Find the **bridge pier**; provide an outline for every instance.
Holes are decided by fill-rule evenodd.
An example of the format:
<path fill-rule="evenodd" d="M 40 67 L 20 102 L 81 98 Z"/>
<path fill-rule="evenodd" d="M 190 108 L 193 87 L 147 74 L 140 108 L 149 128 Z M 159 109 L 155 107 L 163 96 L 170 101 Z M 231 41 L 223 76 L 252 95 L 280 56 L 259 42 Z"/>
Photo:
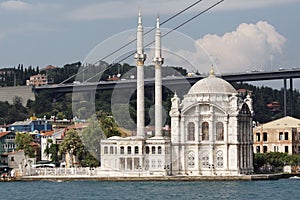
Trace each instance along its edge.
<path fill-rule="evenodd" d="M 289 86 L 290 86 L 289 94 L 288 95 L 287 88 L 287 82 L 286 78 L 283 79 L 284 83 L 284 116 L 287 116 L 288 112 L 287 114 L 287 94 L 289 97 L 289 104 L 290 104 L 289 106 L 290 110 L 289 115 L 292 116 L 293 116 L 293 103 L 294 105 L 293 98 L 293 80 L 294 79 L 290 78 L 290 82 Z"/>
<path fill-rule="evenodd" d="M 290 116 L 293 116 L 293 106 L 294 102 L 293 99 L 294 101 L 293 96 L 293 80 L 294 79 L 290 78 Z"/>

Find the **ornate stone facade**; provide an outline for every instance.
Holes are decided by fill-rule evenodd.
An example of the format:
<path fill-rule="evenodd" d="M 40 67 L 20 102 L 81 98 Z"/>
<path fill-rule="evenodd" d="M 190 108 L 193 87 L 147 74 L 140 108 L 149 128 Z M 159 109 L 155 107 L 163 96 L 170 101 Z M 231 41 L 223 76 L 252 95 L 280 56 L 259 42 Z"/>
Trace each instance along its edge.
<path fill-rule="evenodd" d="M 172 105 L 170 113 L 171 119 L 171 135 L 172 157 L 172 174 L 178 174 L 203 175 L 230 175 L 249 174 L 253 173 L 252 126 L 252 101 L 249 96 L 244 100 L 240 97 L 236 91 L 229 83 L 222 79 L 216 77 L 212 70 L 210 76 L 197 82 L 190 90 L 181 103 L 179 98 L 175 95 L 172 100 Z"/>

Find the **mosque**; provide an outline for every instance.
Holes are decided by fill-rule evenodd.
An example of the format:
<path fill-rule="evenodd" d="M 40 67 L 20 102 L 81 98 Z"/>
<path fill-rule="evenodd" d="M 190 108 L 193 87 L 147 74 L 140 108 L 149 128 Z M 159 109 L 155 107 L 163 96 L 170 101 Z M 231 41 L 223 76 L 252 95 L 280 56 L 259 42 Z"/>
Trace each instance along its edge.
<path fill-rule="evenodd" d="M 161 50 L 161 35 L 159 17 L 157 20 L 155 39 L 155 55 L 153 61 L 155 65 L 155 136 L 149 137 L 145 135 L 144 96 L 144 62 L 146 58 L 143 45 L 143 30 L 141 13 L 139 12 L 137 32 L 137 51 L 135 58 L 137 65 L 137 135 L 125 138 L 114 136 L 101 141 L 101 170 L 109 175 L 122 176 L 165 176 L 172 175 L 209 176 L 233 176 L 253 173 L 253 148 L 252 117 L 253 113 L 252 100 L 249 95 L 244 99 L 242 99 L 232 85 L 220 78 L 216 77 L 212 69 L 210 75 L 194 84 L 182 100 L 175 94 L 173 98 L 170 112 L 171 122 L 171 133 L 169 138 L 162 135 L 162 77 L 161 68 L 164 61 Z"/>

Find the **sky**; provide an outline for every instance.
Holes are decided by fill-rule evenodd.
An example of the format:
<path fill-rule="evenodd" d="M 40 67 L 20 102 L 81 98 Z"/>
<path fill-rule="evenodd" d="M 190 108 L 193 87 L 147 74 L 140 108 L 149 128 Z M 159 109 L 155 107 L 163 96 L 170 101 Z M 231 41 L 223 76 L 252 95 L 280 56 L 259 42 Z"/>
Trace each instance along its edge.
<path fill-rule="evenodd" d="M 89 61 L 89 56 L 93 54 L 94 59 L 100 59 L 110 50 L 119 48 L 124 42 L 134 38 L 137 24 L 137 13 L 140 8 L 143 18 L 143 24 L 146 28 L 155 26 L 157 15 L 162 22 L 198 0 L 187 0 L 183 1 L 173 0 L 73 0 L 0 0 L 0 67 L 12 67 L 20 64 L 36 66 L 43 68 L 48 65 L 61 66 L 68 63 Z M 181 65 L 187 65 L 188 71 L 197 71 L 201 73 L 206 73 L 212 65 L 220 73 L 241 72 L 257 70 L 269 71 L 284 68 L 300 67 L 300 42 L 299 33 L 300 17 L 299 13 L 300 7 L 300 0 L 225 0 L 219 5 L 193 20 L 162 39 L 165 56 L 166 64 Z M 191 9 L 162 26 L 162 29 L 166 32 L 214 4 L 219 0 L 204 0 Z M 154 35 L 150 33 L 148 37 L 150 42 Z M 115 55 L 110 61 L 116 59 L 119 55 Z M 152 56 L 148 56 L 149 64 Z M 151 48 L 148 53 L 151 55 Z"/>

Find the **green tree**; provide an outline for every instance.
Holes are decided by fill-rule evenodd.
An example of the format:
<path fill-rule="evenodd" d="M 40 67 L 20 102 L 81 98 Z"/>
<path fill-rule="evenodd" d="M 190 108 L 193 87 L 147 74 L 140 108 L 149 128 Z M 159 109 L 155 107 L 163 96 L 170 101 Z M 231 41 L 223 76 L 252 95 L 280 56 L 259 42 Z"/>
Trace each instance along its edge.
<path fill-rule="evenodd" d="M 79 135 L 82 141 L 85 146 L 85 148 L 88 152 L 85 157 L 85 160 L 89 162 L 88 163 L 92 164 L 96 161 L 95 160 L 99 162 L 100 160 L 100 144 L 102 139 L 106 139 L 106 136 L 103 131 L 98 120 L 97 120 L 95 116 L 94 116 L 88 120 L 88 126 L 79 132 Z"/>
<path fill-rule="evenodd" d="M 59 155 L 58 157 L 59 150 L 59 146 L 58 144 L 54 144 L 52 139 L 48 139 L 47 142 L 46 147 L 44 153 L 48 156 L 50 156 L 50 160 L 56 163 L 59 162 Z"/>
<path fill-rule="evenodd" d="M 267 163 L 265 154 L 261 153 L 258 153 L 254 154 L 254 170 L 255 172 L 259 172 L 260 168 L 266 165 Z"/>
<path fill-rule="evenodd" d="M 17 133 L 15 143 L 18 145 L 17 150 L 24 150 L 25 157 L 26 156 L 33 158 L 35 157 L 34 150 L 31 144 L 33 142 L 33 138 L 31 137 L 29 133 Z"/>
<path fill-rule="evenodd" d="M 106 136 L 106 137 L 119 136 L 121 135 L 119 129 L 119 128 L 113 117 L 107 114 L 103 114 L 103 112 L 100 116 L 99 121 L 101 129 Z"/>
<path fill-rule="evenodd" d="M 59 152 L 66 155 L 66 159 L 69 155 L 71 163 L 69 163 L 72 166 L 74 166 L 75 161 L 73 157 L 74 156 L 80 161 L 82 158 L 84 154 L 84 146 L 81 140 L 77 131 L 73 129 L 69 130 L 68 130 L 64 139 L 60 144 L 59 147 Z M 68 164 L 69 160 L 67 158 L 66 160 L 67 166 Z"/>

